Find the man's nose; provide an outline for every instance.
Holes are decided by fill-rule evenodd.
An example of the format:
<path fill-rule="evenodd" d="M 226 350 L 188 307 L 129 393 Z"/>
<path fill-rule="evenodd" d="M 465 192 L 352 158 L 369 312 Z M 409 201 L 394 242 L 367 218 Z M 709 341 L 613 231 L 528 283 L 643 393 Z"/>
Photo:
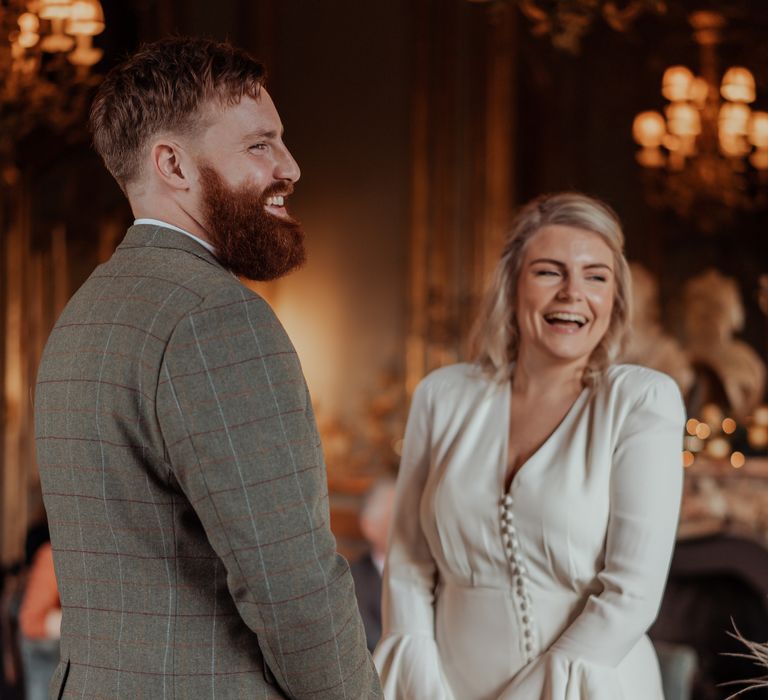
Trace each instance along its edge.
<path fill-rule="evenodd" d="M 283 146 L 276 165 L 276 169 L 275 173 L 276 179 L 284 180 L 288 180 L 294 183 L 299 180 L 301 173 L 300 169 L 296 161 L 291 154 L 287 147 Z"/>

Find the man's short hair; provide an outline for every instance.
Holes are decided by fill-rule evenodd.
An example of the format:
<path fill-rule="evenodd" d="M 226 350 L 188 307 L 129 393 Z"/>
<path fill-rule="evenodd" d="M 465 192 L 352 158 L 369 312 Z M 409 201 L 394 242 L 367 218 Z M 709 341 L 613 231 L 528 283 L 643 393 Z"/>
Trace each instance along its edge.
<path fill-rule="evenodd" d="M 95 148 L 109 170 L 123 189 L 141 175 L 143 153 L 152 138 L 161 133 L 190 134 L 200 125 L 204 107 L 213 100 L 222 105 L 237 103 L 245 96 L 257 99 L 266 76 L 264 66 L 244 51 L 227 44 L 200 38 L 174 37 L 158 41 L 144 46 L 126 61 L 111 70 L 101 85 L 91 108 L 90 125 Z"/>

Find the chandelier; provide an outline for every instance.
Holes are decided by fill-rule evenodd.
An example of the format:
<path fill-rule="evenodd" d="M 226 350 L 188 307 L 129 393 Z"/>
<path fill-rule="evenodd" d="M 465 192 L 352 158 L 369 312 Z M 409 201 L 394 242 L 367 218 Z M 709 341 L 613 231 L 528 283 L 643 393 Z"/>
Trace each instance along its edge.
<path fill-rule="evenodd" d="M 105 29 L 103 10 L 98 0 L 0 0 L 0 162 L 7 162 L 13 151 L 14 144 L 38 126 L 45 125 L 62 131 L 81 119 L 86 108 L 88 90 L 99 80 L 91 75 L 90 70 L 102 58 L 102 51 L 93 46 L 93 37 Z"/>
<path fill-rule="evenodd" d="M 718 82 L 716 50 L 725 21 L 718 13 L 699 11 L 689 17 L 700 52 L 701 75 L 694 75 L 690 69 L 681 65 L 671 66 L 663 74 L 661 92 L 667 103 L 662 114 L 656 111 L 643 111 L 635 117 L 632 130 L 634 139 L 641 147 L 636 156 L 645 173 L 648 199 L 653 206 L 672 209 L 682 216 L 699 219 L 705 228 L 713 229 L 719 220 L 727 219 L 733 210 L 749 210 L 768 206 L 768 112 L 754 110 L 749 107 L 756 100 L 755 79 L 747 68 L 739 66 L 729 67 Z"/>
<path fill-rule="evenodd" d="M 636 19 L 645 12 L 664 14 L 667 10 L 667 3 L 663 0 L 468 0 L 477 3 L 514 2 L 532 24 L 531 32 L 536 36 L 549 36 L 554 47 L 575 54 L 579 53 L 582 39 L 592 24 L 601 17 L 612 29 L 621 32 L 628 31 Z"/>

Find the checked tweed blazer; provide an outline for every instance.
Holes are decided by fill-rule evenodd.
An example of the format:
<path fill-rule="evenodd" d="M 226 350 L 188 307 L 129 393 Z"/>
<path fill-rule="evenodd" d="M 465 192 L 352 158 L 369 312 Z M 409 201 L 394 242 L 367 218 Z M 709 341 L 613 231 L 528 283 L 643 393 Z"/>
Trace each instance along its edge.
<path fill-rule="evenodd" d="M 348 565 L 337 553 L 330 529 L 325 466 L 307 388 L 293 345 L 268 305 L 223 269 L 209 252 L 187 236 L 162 226 L 134 225 L 109 262 L 97 268 L 67 306 L 49 338 L 38 375 L 36 398 L 37 452 L 63 611 L 61 661 L 51 685 L 52 698 L 179 700 L 307 698 L 311 700 L 381 698 L 380 687 L 366 646 Z"/>

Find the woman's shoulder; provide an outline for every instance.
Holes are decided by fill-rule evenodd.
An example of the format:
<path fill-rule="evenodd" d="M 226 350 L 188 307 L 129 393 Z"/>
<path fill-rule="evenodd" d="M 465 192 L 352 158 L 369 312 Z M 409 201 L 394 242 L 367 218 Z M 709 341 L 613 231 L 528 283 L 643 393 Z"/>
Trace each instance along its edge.
<path fill-rule="evenodd" d="M 663 372 L 644 366 L 632 364 L 613 364 L 606 371 L 606 383 L 611 386 L 617 388 L 626 387 L 641 388 L 651 386 L 660 386 L 677 387 L 676 383 L 670 376 Z"/>
<path fill-rule="evenodd" d="M 479 365 L 472 363 L 457 363 L 442 367 L 432 371 L 423 378 L 417 387 L 416 392 L 442 396 L 453 394 L 464 395 L 468 393 L 483 392 L 493 385 L 493 381 L 484 373 Z"/>
<path fill-rule="evenodd" d="M 607 369 L 601 386 L 601 390 L 610 394 L 613 399 L 635 403 L 645 400 L 653 402 L 666 403 L 676 407 L 682 406 L 682 398 L 680 390 L 676 382 L 668 375 L 657 370 L 642 366 L 629 364 L 616 364 Z"/>

